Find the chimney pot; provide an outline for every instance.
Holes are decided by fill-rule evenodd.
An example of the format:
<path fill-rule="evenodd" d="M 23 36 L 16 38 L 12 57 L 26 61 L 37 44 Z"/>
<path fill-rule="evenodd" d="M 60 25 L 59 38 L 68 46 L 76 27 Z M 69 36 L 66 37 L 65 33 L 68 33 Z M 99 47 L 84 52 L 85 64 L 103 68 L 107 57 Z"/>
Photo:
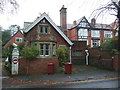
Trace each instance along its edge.
<path fill-rule="evenodd" d="M 77 21 L 75 21 L 77 20 L 73 21 L 73 26 L 77 25 Z"/>

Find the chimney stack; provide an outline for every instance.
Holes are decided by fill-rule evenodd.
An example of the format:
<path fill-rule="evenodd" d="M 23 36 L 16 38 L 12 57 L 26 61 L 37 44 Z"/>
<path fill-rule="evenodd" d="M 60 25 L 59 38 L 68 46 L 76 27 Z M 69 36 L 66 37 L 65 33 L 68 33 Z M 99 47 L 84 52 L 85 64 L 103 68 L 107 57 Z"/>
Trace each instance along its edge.
<path fill-rule="evenodd" d="M 60 10 L 60 24 L 61 28 L 65 29 L 63 30 L 66 31 L 67 29 L 67 8 L 64 7 L 64 4 Z"/>
<path fill-rule="evenodd" d="M 94 28 L 95 27 L 96 21 L 96 19 L 94 18 L 92 19 L 91 20 L 91 24 Z"/>

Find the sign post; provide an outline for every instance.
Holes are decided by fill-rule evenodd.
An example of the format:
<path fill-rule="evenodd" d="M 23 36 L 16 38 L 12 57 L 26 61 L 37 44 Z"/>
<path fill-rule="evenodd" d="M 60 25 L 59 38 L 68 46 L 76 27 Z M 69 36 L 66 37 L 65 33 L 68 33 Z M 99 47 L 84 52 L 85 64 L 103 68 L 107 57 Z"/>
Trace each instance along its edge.
<path fill-rule="evenodd" d="M 16 47 L 13 49 L 12 56 L 12 75 L 18 75 L 18 70 L 19 60 L 18 62 L 19 56 L 19 52 L 17 48 Z"/>

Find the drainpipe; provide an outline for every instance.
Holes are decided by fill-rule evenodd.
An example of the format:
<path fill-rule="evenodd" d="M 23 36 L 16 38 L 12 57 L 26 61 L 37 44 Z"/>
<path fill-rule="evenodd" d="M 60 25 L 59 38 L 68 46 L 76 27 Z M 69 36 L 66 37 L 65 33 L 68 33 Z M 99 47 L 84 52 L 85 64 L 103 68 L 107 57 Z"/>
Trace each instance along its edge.
<path fill-rule="evenodd" d="M 71 46 L 69 47 L 70 49 L 70 63 L 72 63 L 71 58 Z"/>
<path fill-rule="evenodd" d="M 86 54 L 86 65 L 90 64 L 87 62 L 89 62 L 88 58 L 89 54 L 88 49 L 85 50 Z"/>

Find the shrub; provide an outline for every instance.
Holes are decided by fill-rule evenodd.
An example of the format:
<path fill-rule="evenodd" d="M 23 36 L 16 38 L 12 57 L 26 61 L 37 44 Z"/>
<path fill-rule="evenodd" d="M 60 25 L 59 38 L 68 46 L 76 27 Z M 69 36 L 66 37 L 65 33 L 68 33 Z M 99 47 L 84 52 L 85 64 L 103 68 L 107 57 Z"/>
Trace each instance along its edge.
<path fill-rule="evenodd" d="M 64 62 L 65 64 L 68 60 L 69 55 L 69 51 L 67 47 L 63 46 L 59 47 L 57 50 L 57 54 L 59 61 L 60 67 L 63 67 L 64 66 Z"/>
<path fill-rule="evenodd" d="M 104 49 L 109 49 L 110 50 L 119 48 L 118 47 L 118 40 L 115 40 L 116 37 L 114 37 L 112 38 L 107 40 L 100 46 Z"/>
<path fill-rule="evenodd" d="M 27 46 L 23 48 L 22 52 L 22 56 L 26 59 L 33 59 L 37 57 L 39 53 L 39 49 L 37 47 L 33 46 L 29 47 L 30 46 Z"/>
<path fill-rule="evenodd" d="M 19 43 L 17 47 L 19 51 L 19 54 L 22 55 L 22 51 L 26 44 L 25 42 L 21 42 L 23 43 Z"/>
<path fill-rule="evenodd" d="M 2 48 L 2 57 L 9 57 L 9 60 L 13 59 L 12 58 L 12 52 L 14 48 L 14 46 L 12 45 L 10 45 L 6 48 Z M 10 60 L 10 62 L 11 62 L 11 61 Z"/>

